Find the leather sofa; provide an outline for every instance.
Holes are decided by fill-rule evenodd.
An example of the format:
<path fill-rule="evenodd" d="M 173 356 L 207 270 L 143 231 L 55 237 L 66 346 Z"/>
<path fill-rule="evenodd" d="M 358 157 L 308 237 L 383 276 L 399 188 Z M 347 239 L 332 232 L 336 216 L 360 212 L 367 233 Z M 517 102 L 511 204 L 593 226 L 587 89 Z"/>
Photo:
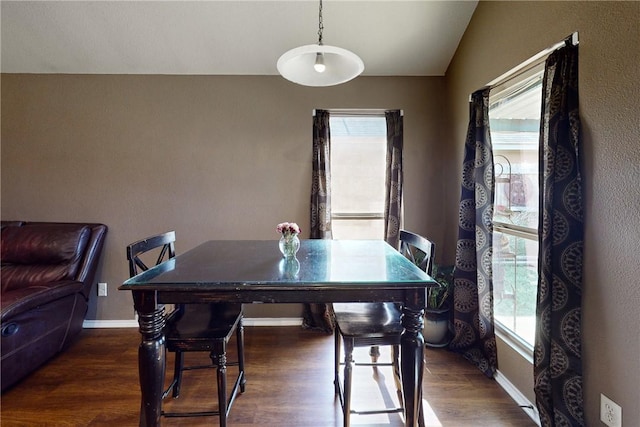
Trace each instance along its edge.
<path fill-rule="evenodd" d="M 0 238 L 1 334 L 0 340 L 1 364 L 1 391 L 3 392 L 71 345 L 80 334 L 100 258 L 107 229 L 104 224 L 26 222 L 18 221 L 2 221 Z"/>

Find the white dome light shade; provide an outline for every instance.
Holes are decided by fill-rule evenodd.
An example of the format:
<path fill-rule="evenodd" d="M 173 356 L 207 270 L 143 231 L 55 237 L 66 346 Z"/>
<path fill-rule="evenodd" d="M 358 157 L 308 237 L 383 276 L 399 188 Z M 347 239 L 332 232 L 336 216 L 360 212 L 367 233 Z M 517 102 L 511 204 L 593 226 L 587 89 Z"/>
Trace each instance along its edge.
<path fill-rule="evenodd" d="M 320 87 L 337 85 L 351 80 L 362 73 L 364 69 L 364 63 L 357 55 L 352 52 L 342 48 L 326 45 L 314 44 L 294 48 L 284 53 L 277 61 L 277 69 L 284 78 L 300 85 Z M 318 52 L 323 55 L 325 68 L 324 72 L 319 72 L 314 68 Z"/>

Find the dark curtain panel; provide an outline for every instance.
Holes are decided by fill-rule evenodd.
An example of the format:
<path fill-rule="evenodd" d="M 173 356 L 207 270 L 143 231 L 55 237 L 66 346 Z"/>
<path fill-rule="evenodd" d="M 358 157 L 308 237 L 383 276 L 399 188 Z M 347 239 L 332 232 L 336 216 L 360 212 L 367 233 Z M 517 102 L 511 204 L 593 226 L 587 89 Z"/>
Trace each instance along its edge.
<path fill-rule="evenodd" d="M 310 238 L 315 239 L 332 239 L 331 224 L 331 205 L 330 188 L 331 180 L 330 157 L 330 137 L 329 112 L 325 110 L 317 110 L 313 120 L 312 177 L 311 199 Z"/>
<path fill-rule="evenodd" d="M 476 365 L 487 377 L 493 377 L 497 368 L 497 356 L 494 329 L 492 267 L 492 239 L 493 227 L 492 223 L 494 196 L 494 169 L 489 126 L 488 109 L 489 89 L 474 92 L 470 105 L 470 119 L 466 141 L 463 168 L 461 199 L 459 207 L 459 230 L 456 252 L 454 283 L 454 321 L 455 335 L 449 346 L 451 350 L 461 353 L 464 357 Z"/>
<path fill-rule="evenodd" d="M 403 118 L 400 110 L 394 110 L 385 112 L 387 131 L 386 179 L 384 220 L 385 222 L 384 235 L 385 241 L 398 250 L 399 240 L 399 231 L 401 227 L 402 192 L 403 174 L 402 158 L 403 142 Z"/>
<path fill-rule="evenodd" d="M 310 239 L 332 239 L 331 224 L 331 207 L 330 186 L 331 180 L 330 157 L 330 137 L 329 112 L 325 110 L 316 110 L 313 120 L 312 177 L 310 227 Z M 303 328 L 322 330 L 328 333 L 333 332 L 334 326 L 333 318 L 329 304 L 305 304 L 303 312 Z"/>
<path fill-rule="evenodd" d="M 534 358 L 535 393 L 542 426 L 583 426 L 582 364 L 581 359 L 581 301 L 583 250 L 583 204 L 579 157 L 581 149 L 580 142 L 580 123 L 578 105 L 578 46 L 568 45 L 552 53 L 547 59 L 543 84 L 543 100 L 540 136 L 540 200 L 539 275 L 536 318 L 537 324 Z"/>

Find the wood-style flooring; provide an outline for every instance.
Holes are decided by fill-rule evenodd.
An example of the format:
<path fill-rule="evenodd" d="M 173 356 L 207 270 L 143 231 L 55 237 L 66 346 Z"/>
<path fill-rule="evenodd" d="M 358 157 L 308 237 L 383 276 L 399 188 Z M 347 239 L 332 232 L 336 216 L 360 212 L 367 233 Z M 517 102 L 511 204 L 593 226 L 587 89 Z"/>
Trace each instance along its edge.
<path fill-rule="evenodd" d="M 136 329 L 87 329 L 70 349 L 50 362 L 1 396 L 0 423 L 3 427 L 18 426 L 137 426 L 140 403 L 137 367 L 137 349 L 140 339 Z M 334 395 L 333 376 L 333 337 L 297 327 L 245 327 L 247 387 L 245 393 L 239 396 L 233 405 L 228 423 L 230 427 L 258 426 L 291 427 L 326 427 L 342 425 L 341 407 Z M 458 355 L 443 349 L 425 349 L 426 363 L 423 390 L 427 427 L 495 427 L 508 426 L 527 427 L 536 425 L 496 382 L 487 378 Z M 353 403 L 354 409 L 366 409 L 381 404 L 397 402 L 391 371 L 386 368 L 357 367 Z M 165 408 L 216 409 L 215 371 L 190 371 L 185 377 L 180 398 L 165 400 Z M 352 426 L 398 426 L 405 425 L 398 414 L 369 416 L 352 415 Z M 163 426 L 218 426 L 218 417 L 161 419 Z M 207 354 L 187 354 L 187 360 L 208 361 Z M 355 357 L 366 362 L 369 357 L 365 349 Z M 171 376 L 173 358 L 169 354 L 167 378 Z M 236 368 L 230 367 L 228 371 L 230 384 Z M 236 356 L 230 353 L 229 361 Z"/>

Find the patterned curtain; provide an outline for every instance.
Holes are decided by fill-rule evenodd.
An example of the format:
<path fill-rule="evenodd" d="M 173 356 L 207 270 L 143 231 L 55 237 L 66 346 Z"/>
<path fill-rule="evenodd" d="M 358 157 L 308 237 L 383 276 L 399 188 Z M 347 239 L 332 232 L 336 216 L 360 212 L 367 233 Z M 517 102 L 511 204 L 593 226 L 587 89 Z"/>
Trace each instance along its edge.
<path fill-rule="evenodd" d="M 540 214 L 539 275 L 536 318 L 537 324 L 534 358 L 534 369 L 536 402 L 542 426 L 583 426 L 582 364 L 581 359 L 581 302 L 583 247 L 583 206 L 581 177 L 579 169 L 580 141 L 580 123 L 578 107 L 578 47 L 569 43 L 564 47 L 555 51 L 547 58 L 543 86 L 542 120 L 540 127 Z"/>
<path fill-rule="evenodd" d="M 384 233 L 385 241 L 393 247 L 397 249 L 399 244 L 399 231 L 401 227 L 402 192 L 403 172 L 402 161 L 403 139 L 403 118 L 400 110 L 385 111 L 387 130 L 386 180 L 385 207 L 384 218 L 385 224 Z"/>
<path fill-rule="evenodd" d="M 332 239 L 331 218 L 331 200 L 330 193 L 331 181 L 330 158 L 330 137 L 329 112 L 325 110 L 316 110 L 313 120 L 312 177 L 310 225 L 310 239 Z M 303 328 L 314 329 L 332 333 L 334 328 L 333 318 L 329 304 L 305 304 L 303 312 Z"/>
<path fill-rule="evenodd" d="M 328 111 L 324 110 L 317 110 L 313 120 L 312 177 L 311 199 L 310 238 L 315 239 L 332 239 L 331 224 L 331 199 L 330 190 L 331 180 L 330 157 L 330 127 L 329 123 L 330 115 Z"/>
<path fill-rule="evenodd" d="M 470 105 L 470 119 L 466 141 L 463 168 L 461 199 L 459 207 L 459 230 L 456 253 L 454 280 L 454 323 L 455 335 L 449 346 L 451 350 L 461 353 L 464 357 L 476 365 L 487 377 L 493 377 L 497 368 L 497 355 L 494 328 L 493 304 L 492 259 L 492 239 L 493 227 L 492 223 L 494 196 L 494 169 L 488 117 L 489 88 L 473 93 Z"/>

